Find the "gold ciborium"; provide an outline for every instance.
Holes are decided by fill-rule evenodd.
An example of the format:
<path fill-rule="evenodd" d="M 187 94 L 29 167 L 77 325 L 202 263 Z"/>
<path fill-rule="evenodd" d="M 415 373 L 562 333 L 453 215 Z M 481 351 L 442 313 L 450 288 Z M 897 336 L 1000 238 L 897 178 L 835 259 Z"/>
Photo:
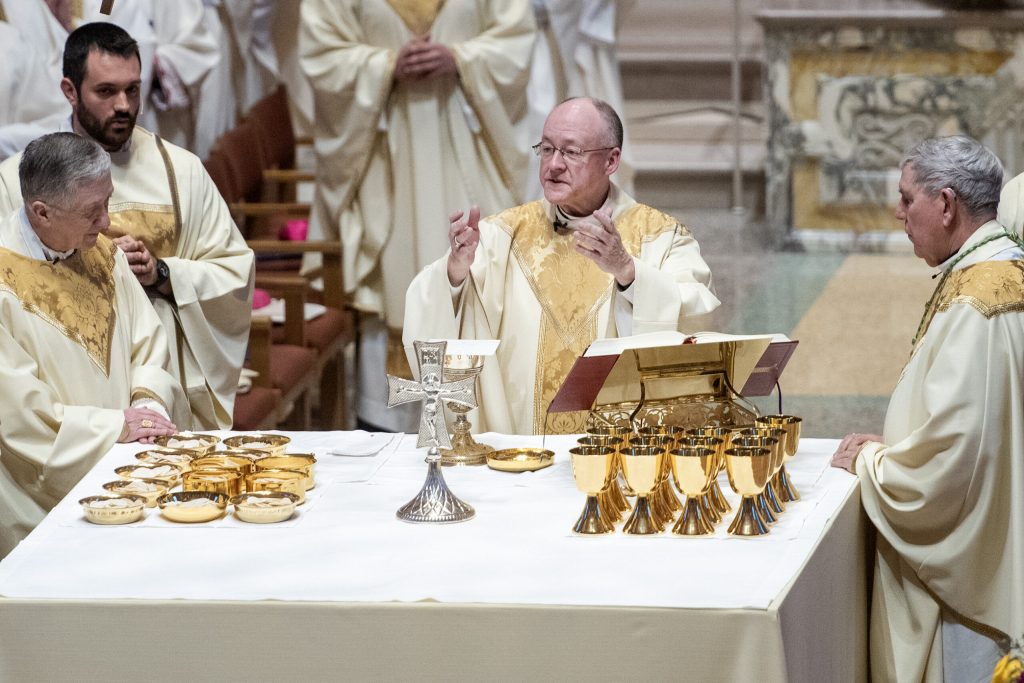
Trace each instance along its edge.
<path fill-rule="evenodd" d="M 697 446 L 682 446 L 671 452 L 671 467 L 676 487 L 686 498 L 683 511 L 672 530 L 674 534 L 688 536 L 702 536 L 714 533 L 714 521 L 707 516 L 703 500 L 717 472 L 717 458 L 714 449 Z"/>
<path fill-rule="evenodd" d="M 589 447 L 603 447 L 612 448 L 614 452 L 612 458 L 611 471 L 609 485 L 602 495 L 610 506 L 616 511 L 614 518 L 616 522 L 621 520 L 622 514 L 630 510 L 631 508 L 618 482 L 618 476 L 621 471 L 620 458 L 619 452 L 623 444 L 623 440 L 617 436 L 593 435 L 589 434 L 578 438 L 578 445 Z"/>
<path fill-rule="evenodd" d="M 690 436 L 708 437 L 718 440 L 717 448 L 718 466 L 715 479 L 707 496 L 709 503 L 723 516 L 732 510 L 731 506 L 726 499 L 717 481 L 717 475 L 725 469 L 725 450 L 729 447 L 732 430 L 726 427 L 721 427 L 713 425 L 706 425 L 700 427 L 688 429 L 685 435 Z"/>
<path fill-rule="evenodd" d="M 664 526 L 657 523 L 653 517 L 648 498 L 658 485 L 664 457 L 664 450 L 657 446 L 631 446 L 621 450 L 621 461 L 625 477 L 631 489 L 636 492 L 637 500 L 633 512 L 623 527 L 624 533 L 639 535 L 657 534 L 663 531 Z"/>
<path fill-rule="evenodd" d="M 730 534 L 741 536 L 755 536 L 767 534 L 769 530 L 759 515 L 756 503 L 756 496 L 763 491 L 770 474 L 771 454 L 768 448 L 755 448 L 733 447 L 726 450 L 726 467 L 730 483 L 734 490 L 742 496 L 740 507 L 728 530 Z"/>
<path fill-rule="evenodd" d="M 583 511 L 573 527 L 573 532 L 580 534 L 605 534 L 614 532 L 614 522 L 606 518 L 606 511 L 600 503 L 598 496 L 609 486 L 612 475 L 612 465 L 615 453 L 614 449 L 607 447 L 578 446 L 570 450 L 572 469 L 577 488 L 588 496 Z"/>
<path fill-rule="evenodd" d="M 790 461 L 796 454 L 800 439 L 802 419 L 794 416 L 780 415 L 767 415 L 758 418 L 757 423 L 783 429 L 786 433 L 784 462 L 776 475 L 776 484 L 781 502 L 787 502 L 799 500 L 800 496 L 790 480 L 784 464 Z"/>
<path fill-rule="evenodd" d="M 777 520 L 776 512 L 781 513 L 782 509 L 776 509 L 769 497 L 774 500 L 772 492 L 771 481 L 780 462 L 780 442 L 775 438 L 762 434 L 754 436 L 736 436 L 731 443 L 733 448 L 764 448 L 769 450 L 770 456 L 768 482 L 764 488 L 756 497 L 757 508 L 762 520 L 767 524 L 774 524 Z"/>
<path fill-rule="evenodd" d="M 495 449 L 490 446 L 476 442 L 471 433 L 471 424 L 466 414 L 472 409 L 468 406 L 452 402 L 446 402 L 447 408 L 455 417 L 451 439 L 451 448 L 440 448 L 441 458 L 440 463 L 444 466 L 471 465 L 481 465 L 486 463 L 487 453 L 493 453 Z M 445 381 L 450 382 L 477 377 L 482 370 L 484 357 L 477 355 L 446 355 L 443 372 Z"/>

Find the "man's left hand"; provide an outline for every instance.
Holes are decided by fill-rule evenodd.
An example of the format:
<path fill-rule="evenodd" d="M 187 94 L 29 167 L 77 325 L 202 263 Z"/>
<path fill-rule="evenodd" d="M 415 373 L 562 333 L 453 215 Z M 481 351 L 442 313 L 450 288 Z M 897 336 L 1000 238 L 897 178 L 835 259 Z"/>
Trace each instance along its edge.
<path fill-rule="evenodd" d="M 858 453 L 864 444 L 870 441 L 878 442 L 882 442 L 882 436 L 871 434 L 860 434 L 854 433 L 846 436 L 840 444 L 831 461 L 831 466 L 844 469 L 856 475 L 855 463 Z"/>
<path fill-rule="evenodd" d="M 396 66 L 404 77 L 411 80 L 435 78 L 456 73 L 457 67 L 454 55 L 448 47 L 440 43 L 431 42 L 430 36 L 421 39 L 412 41 L 403 48 L 400 58 L 400 64 Z"/>
<path fill-rule="evenodd" d="M 601 209 L 592 213 L 591 220 L 582 221 L 574 232 L 575 248 L 577 252 L 593 260 L 603 271 L 613 275 L 620 287 L 628 287 L 635 280 L 635 269 L 633 258 L 624 247 L 620 235 L 611 218 L 611 210 Z"/>
<path fill-rule="evenodd" d="M 113 240 L 114 244 L 123 251 L 132 270 L 142 286 L 151 286 L 157 279 L 156 266 L 156 260 L 148 250 L 143 242 L 129 235 L 124 235 Z"/>

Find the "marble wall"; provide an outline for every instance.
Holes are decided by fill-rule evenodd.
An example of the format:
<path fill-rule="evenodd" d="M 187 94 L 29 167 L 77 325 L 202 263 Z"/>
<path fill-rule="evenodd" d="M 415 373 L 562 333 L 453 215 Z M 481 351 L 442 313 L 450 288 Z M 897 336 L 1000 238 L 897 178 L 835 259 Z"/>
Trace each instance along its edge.
<path fill-rule="evenodd" d="M 766 168 L 766 213 L 773 240 L 816 247 L 856 247 L 864 249 L 904 249 L 908 243 L 892 213 L 897 197 L 898 165 L 907 149 L 926 137 L 963 133 L 983 141 L 1001 155 L 1009 175 L 1021 172 L 1024 159 L 1024 131 L 1020 130 L 1024 103 L 1024 13 L 1017 11 L 963 12 L 903 1 L 895 10 L 884 0 L 874 0 L 875 6 L 840 10 L 815 8 L 764 8 L 757 16 L 765 32 L 766 77 L 769 135 Z"/>

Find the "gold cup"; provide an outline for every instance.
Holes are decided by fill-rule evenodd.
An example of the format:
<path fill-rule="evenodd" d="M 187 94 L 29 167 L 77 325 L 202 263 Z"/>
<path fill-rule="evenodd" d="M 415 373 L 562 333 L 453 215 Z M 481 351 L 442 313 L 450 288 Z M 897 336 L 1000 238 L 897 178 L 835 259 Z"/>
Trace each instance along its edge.
<path fill-rule="evenodd" d="M 306 476 L 305 489 L 310 490 L 315 487 L 314 468 L 316 459 L 314 454 L 291 453 L 281 456 L 269 456 L 254 462 L 254 473 L 270 469 L 280 469 L 297 470 L 303 472 Z"/>
<path fill-rule="evenodd" d="M 670 436 L 664 434 L 664 427 L 660 426 L 640 428 L 637 433 L 629 438 L 629 446 L 649 446 L 659 448 L 663 452 L 662 467 L 655 491 L 648 497 L 654 518 L 660 525 L 665 526 L 674 519 L 676 512 L 682 509 L 682 505 L 672 491 L 672 487 L 669 481 L 670 477 L 670 452 L 675 446 L 675 440 Z"/>
<path fill-rule="evenodd" d="M 578 438 L 578 445 L 588 447 L 607 447 L 613 449 L 610 479 L 610 483 L 603 495 L 619 514 L 615 516 L 616 521 L 621 520 L 622 513 L 628 512 L 631 508 L 623 492 L 618 480 L 621 469 L 619 453 L 623 443 L 622 438 L 617 436 L 602 436 L 589 434 Z"/>
<path fill-rule="evenodd" d="M 487 461 L 487 455 L 494 452 L 494 448 L 476 441 L 472 435 L 472 425 L 467 416 L 472 408 L 456 403 L 444 403 L 449 411 L 456 416 L 450 440 L 452 448 L 448 449 L 441 449 L 441 464 L 445 466 L 470 465 L 484 465 Z M 484 364 L 484 357 L 477 355 L 464 355 L 454 354 L 445 356 L 443 374 L 446 382 L 478 377 Z"/>
<path fill-rule="evenodd" d="M 305 503 L 305 487 L 306 475 L 302 472 L 294 470 L 277 470 L 263 470 L 244 477 L 245 487 L 248 492 L 265 491 L 281 491 L 295 494 L 299 497 L 298 505 Z"/>
<path fill-rule="evenodd" d="M 648 498 L 655 490 L 660 478 L 664 456 L 663 448 L 655 446 L 631 446 L 621 451 L 621 461 L 625 477 L 632 490 L 636 491 L 637 501 L 633 511 L 623 528 L 624 533 L 638 535 L 647 535 L 661 533 L 665 527 L 654 519 Z"/>
<path fill-rule="evenodd" d="M 781 513 L 782 509 L 778 505 L 771 488 L 771 479 L 777 469 L 781 453 L 779 441 L 775 438 L 761 435 L 762 436 L 740 436 L 733 439 L 732 446 L 736 448 L 764 448 L 770 451 L 769 480 L 763 491 L 756 496 L 757 507 L 762 520 L 767 524 L 774 524 L 777 520 L 777 513 Z"/>
<path fill-rule="evenodd" d="M 683 511 L 672 530 L 674 534 L 688 536 L 702 536 L 714 533 L 714 521 L 709 517 L 705 503 L 705 496 L 717 471 L 717 461 L 714 449 L 698 446 L 683 446 L 671 452 L 671 468 L 677 489 L 687 497 Z"/>
<path fill-rule="evenodd" d="M 612 533 L 614 529 L 613 522 L 607 518 L 608 510 L 599 502 L 599 494 L 608 487 L 612 474 L 612 465 L 615 452 L 612 447 L 579 446 L 570 449 L 572 469 L 577 488 L 588 496 L 583 511 L 573 527 L 575 533 L 590 535 Z"/>
<path fill-rule="evenodd" d="M 706 448 L 712 450 L 713 456 L 714 473 L 712 474 L 708 489 L 701 497 L 700 503 L 705 508 L 705 513 L 714 525 L 723 519 L 724 512 L 716 502 L 712 494 L 712 490 L 717 490 L 717 474 L 724 465 L 724 454 L 722 440 L 715 437 L 689 435 L 679 439 L 679 448 Z M 725 503 L 726 507 L 728 512 L 728 504 Z"/>
<path fill-rule="evenodd" d="M 735 491 L 742 496 L 740 507 L 728 530 L 730 534 L 741 536 L 755 536 L 767 534 L 769 530 L 759 515 L 755 497 L 764 489 L 770 475 L 771 463 L 771 452 L 768 448 L 746 447 L 734 447 L 726 450 L 726 467 L 730 483 Z"/>
<path fill-rule="evenodd" d="M 183 476 L 182 491 L 195 491 L 217 493 L 223 494 L 227 498 L 238 495 L 244 491 L 243 474 L 239 470 L 214 469 L 197 469 L 187 473 Z"/>
<path fill-rule="evenodd" d="M 723 516 L 731 511 L 731 506 L 725 497 L 718 482 L 717 477 L 725 468 L 725 451 L 729 446 L 731 440 L 732 432 L 730 428 L 710 424 L 686 430 L 686 436 L 710 437 L 717 440 L 716 451 L 718 466 L 715 478 L 707 495 L 708 502 Z"/>
<path fill-rule="evenodd" d="M 587 436 L 620 438 L 621 442 L 617 447 L 617 453 L 615 465 L 616 471 L 614 475 L 624 496 L 636 496 L 625 479 L 621 464 L 621 449 L 629 445 L 625 442 L 633 432 L 630 427 L 617 425 L 592 425 L 587 428 Z M 626 506 L 623 511 L 628 511 L 631 507 L 628 502 L 624 500 Z"/>
<path fill-rule="evenodd" d="M 784 461 L 776 476 L 776 484 L 780 500 L 785 502 L 800 500 L 800 495 L 792 483 L 784 465 L 791 460 L 797 453 L 801 432 L 802 419 L 796 416 L 780 415 L 766 415 L 757 419 L 758 423 L 782 429 L 786 432 L 785 453 Z"/>

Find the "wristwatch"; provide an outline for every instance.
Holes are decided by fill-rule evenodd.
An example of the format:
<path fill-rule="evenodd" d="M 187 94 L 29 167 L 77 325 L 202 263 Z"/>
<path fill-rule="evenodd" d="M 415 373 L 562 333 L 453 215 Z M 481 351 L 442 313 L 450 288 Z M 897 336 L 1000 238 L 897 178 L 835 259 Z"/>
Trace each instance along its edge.
<path fill-rule="evenodd" d="M 156 280 L 147 288 L 154 290 L 159 289 L 164 283 L 168 281 L 170 274 L 169 268 L 165 261 L 157 258 L 155 267 L 156 275 Z"/>

